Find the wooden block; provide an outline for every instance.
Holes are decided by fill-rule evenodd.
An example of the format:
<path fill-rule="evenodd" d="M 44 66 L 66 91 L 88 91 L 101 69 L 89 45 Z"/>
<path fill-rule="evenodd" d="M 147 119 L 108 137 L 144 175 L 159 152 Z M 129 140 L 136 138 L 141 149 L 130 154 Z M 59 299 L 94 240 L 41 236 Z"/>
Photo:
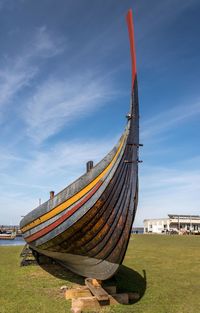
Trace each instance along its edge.
<path fill-rule="evenodd" d="M 98 310 L 102 307 L 101 306 L 99 302 L 96 298 L 97 297 L 92 296 L 90 297 L 86 297 L 74 299 L 72 299 L 72 312 L 78 312 L 77 310 L 83 311 L 84 310 Z"/>
<path fill-rule="evenodd" d="M 71 308 L 71 313 L 82 313 L 81 309 L 77 308 Z"/>
<path fill-rule="evenodd" d="M 128 304 L 129 302 L 129 298 L 128 293 L 123 293 L 119 294 L 114 294 L 109 296 L 110 302 L 111 305 L 122 304 Z"/>
<path fill-rule="evenodd" d="M 111 294 L 116 294 L 117 293 L 117 289 L 116 286 L 112 285 L 114 286 L 103 286 L 103 290 L 104 288 L 108 294 L 113 295 Z"/>
<path fill-rule="evenodd" d="M 102 281 L 100 280 L 95 279 L 91 279 L 91 281 L 92 285 L 96 287 L 100 287 L 102 283 Z"/>
<path fill-rule="evenodd" d="M 129 299 L 130 301 L 137 300 L 141 297 L 140 296 L 139 293 L 133 292 L 128 292 Z"/>
<path fill-rule="evenodd" d="M 86 277 L 85 282 L 86 286 L 88 287 L 92 294 L 96 297 L 98 301 L 107 301 L 109 300 L 109 296 L 108 294 L 101 286 L 98 282 L 96 284 L 95 282 L 96 286 L 94 286 L 92 282 L 94 280 L 87 278 Z"/>
<path fill-rule="evenodd" d="M 67 290 L 66 289 L 65 295 L 65 299 L 73 299 L 85 297 L 90 297 L 92 295 L 89 289 L 83 288 L 85 289 L 81 288 L 75 288 Z"/>

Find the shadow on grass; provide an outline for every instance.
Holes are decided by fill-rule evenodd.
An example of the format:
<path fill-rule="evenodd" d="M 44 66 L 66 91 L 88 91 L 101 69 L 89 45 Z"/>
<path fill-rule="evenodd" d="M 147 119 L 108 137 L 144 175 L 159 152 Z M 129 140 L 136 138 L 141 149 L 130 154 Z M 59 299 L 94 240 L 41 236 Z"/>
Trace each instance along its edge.
<path fill-rule="evenodd" d="M 125 293 L 129 292 L 134 293 L 138 293 L 140 297 L 137 299 L 131 301 L 131 304 L 138 302 L 144 296 L 146 289 L 147 283 L 145 270 L 143 270 L 143 276 L 137 272 L 130 268 L 123 265 L 120 265 L 118 272 L 110 279 L 103 282 L 105 286 L 113 285 L 117 285 L 117 293 Z M 51 264 L 39 264 L 43 269 L 55 277 L 69 282 L 81 285 L 85 285 L 85 278 L 74 273 L 57 263 Z"/>
<path fill-rule="evenodd" d="M 118 292 L 121 293 L 131 292 L 132 293 L 138 293 L 140 297 L 136 300 L 131 300 L 131 304 L 138 302 L 144 296 L 146 289 L 147 285 L 146 272 L 147 271 L 143 270 L 143 275 L 142 275 L 130 268 L 123 265 L 121 265 L 118 271 L 114 277 L 115 281 L 116 280 Z"/>
<path fill-rule="evenodd" d="M 62 281 L 67 281 L 73 283 L 81 285 L 83 285 L 86 283 L 84 282 L 85 278 L 81 276 L 72 272 L 65 267 L 62 266 L 58 263 L 52 262 L 54 263 L 48 264 L 39 264 L 43 269 L 55 277 L 64 280 Z"/>

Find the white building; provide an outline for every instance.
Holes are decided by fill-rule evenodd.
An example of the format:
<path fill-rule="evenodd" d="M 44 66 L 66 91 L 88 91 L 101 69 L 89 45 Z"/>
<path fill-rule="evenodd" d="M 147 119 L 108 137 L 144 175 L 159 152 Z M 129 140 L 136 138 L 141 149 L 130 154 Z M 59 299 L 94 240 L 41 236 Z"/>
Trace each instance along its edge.
<path fill-rule="evenodd" d="M 177 232 L 183 232 L 181 233 L 187 232 L 200 233 L 200 216 L 196 215 L 182 215 L 170 214 L 169 213 L 168 218 L 158 219 L 145 219 L 144 222 L 144 233 L 162 233 L 174 231 Z"/>

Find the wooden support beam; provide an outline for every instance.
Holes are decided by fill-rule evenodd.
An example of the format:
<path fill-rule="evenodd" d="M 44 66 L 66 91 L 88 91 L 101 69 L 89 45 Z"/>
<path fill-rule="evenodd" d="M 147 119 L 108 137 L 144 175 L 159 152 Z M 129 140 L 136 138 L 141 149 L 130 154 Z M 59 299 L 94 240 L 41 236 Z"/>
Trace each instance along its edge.
<path fill-rule="evenodd" d="M 140 297 L 139 293 L 135 292 L 116 293 L 116 285 L 105 286 L 104 289 L 101 284 L 102 282 L 95 279 L 89 279 L 88 277 L 85 281 L 86 286 L 81 286 L 77 288 L 73 288 L 65 291 L 65 297 L 68 301 L 68 299 L 72 299 L 72 303 L 71 310 L 72 313 L 80 313 L 84 311 L 90 311 L 95 312 L 100 310 L 103 306 L 123 304 L 128 304 L 132 302 L 130 301 L 138 300 Z"/>
<path fill-rule="evenodd" d="M 73 313 L 77 312 L 81 312 L 85 310 L 92 311 L 99 311 L 103 306 L 108 305 L 128 304 L 129 302 L 129 297 L 127 293 L 121 293 L 123 294 L 119 294 L 109 295 L 109 302 L 107 303 L 100 301 L 99 302 L 95 296 L 86 297 L 74 298 L 72 300 L 72 305 L 71 310 Z"/>
<path fill-rule="evenodd" d="M 85 281 L 86 286 L 88 287 L 92 294 L 96 297 L 98 301 L 109 301 L 109 294 L 104 290 L 99 282 L 95 279 L 86 278 Z"/>
<path fill-rule="evenodd" d="M 65 299 L 73 299 L 85 297 L 91 297 L 92 295 L 89 289 L 87 288 L 83 288 L 79 287 L 81 288 L 75 288 L 69 289 L 65 291 Z"/>
<path fill-rule="evenodd" d="M 85 310 L 89 310 L 96 311 L 96 310 L 98 311 L 101 307 L 100 303 L 99 302 L 95 296 L 90 296 L 92 297 L 87 297 L 72 299 L 72 303 L 71 310 L 73 312 L 81 312 Z"/>

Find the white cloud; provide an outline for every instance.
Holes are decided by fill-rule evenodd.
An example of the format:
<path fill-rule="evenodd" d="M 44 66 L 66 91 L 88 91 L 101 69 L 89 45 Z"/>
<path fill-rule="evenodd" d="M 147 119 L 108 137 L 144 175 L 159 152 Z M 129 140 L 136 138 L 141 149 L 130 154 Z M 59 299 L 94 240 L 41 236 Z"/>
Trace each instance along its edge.
<path fill-rule="evenodd" d="M 173 213 L 180 214 L 200 214 L 199 193 L 200 195 L 200 170 L 198 169 L 199 157 L 194 164 L 192 159 L 193 166 L 189 165 L 190 161 L 183 162 L 179 164 L 179 168 L 152 166 L 142 166 L 140 178 L 140 194 L 138 210 L 135 223 L 138 225 L 142 225 L 145 218 L 154 218 L 167 217 L 167 214 Z"/>
<path fill-rule="evenodd" d="M 36 76 L 39 71 L 36 61 L 39 58 L 47 58 L 52 57 L 63 52 L 64 46 L 62 38 L 52 37 L 45 27 L 43 27 L 36 29 L 30 41 L 31 42 L 26 43 L 26 47 L 22 47 L 20 54 L 13 59 L 6 57 L 3 64 L 0 68 L 0 109 L 7 105 L 10 100 L 21 90 L 25 87 L 29 85 L 31 80 Z"/>
<path fill-rule="evenodd" d="M 200 101 L 193 102 L 192 105 L 190 101 L 188 101 L 188 103 L 181 106 L 176 106 L 176 107 L 158 114 L 153 117 L 148 119 L 142 123 L 141 132 L 141 136 L 142 140 L 145 140 L 151 138 L 155 138 L 156 135 L 158 135 L 162 134 L 167 131 L 172 130 L 173 127 L 176 127 L 182 123 L 186 122 L 187 121 L 200 115 Z"/>
<path fill-rule="evenodd" d="M 43 27 L 38 28 L 35 34 L 35 37 L 32 44 L 33 50 L 33 55 L 34 57 L 37 53 L 41 58 L 41 56 L 46 57 L 52 57 L 57 55 L 63 52 L 65 48 L 65 45 L 64 40 L 62 37 L 58 37 L 56 36 L 53 38 L 48 31 L 46 26 L 41 26 Z M 31 56 L 31 52 L 30 50 L 30 54 Z"/>
<path fill-rule="evenodd" d="M 143 122 L 141 129 L 144 129 L 141 134 L 141 138 L 142 142 L 147 143 L 142 150 L 142 154 L 146 162 L 140 166 L 140 190 L 138 211 L 136 217 L 135 225 L 143 225 L 144 218 L 155 218 L 166 217 L 169 213 L 190 214 L 200 214 L 199 196 L 200 190 L 200 174 L 199 165 L 200 161 L 199 156 L 194 156 L 189 159 L 184 159 L 184 154 L 170 145 L 162 146 L 162 140 L 166 140 L 168 134 L 172 134 L 178 128 L 182 127 L 182 124 L 191 123 L 191 120 L 200 116 L 200 101 L 188 101 L 188 103 L 163 112 Z M 180 154 L 179 162 L 175 162 L 166 164 L 166 154 L 173 154 L 177 157 L 177 153 Z M 159 162 L 167 165 L 151 166 L 147 158 L 154 156 L 159 158 Z M 163 162 L 161 156 L 164 155 Z"/>
<path fill-rule="evenodd" d="M 7 68 L 7 69 L 0 70 L 0 107 L 2 107 L 7 104 L 10 99 L 21 89 L 26 86 L 29 82 L 35 75 L 37 73 L 37 69 L 32 67 L 24 67 L 15 65 L 12 69 Z"/>
<path fill-rule="evenodd" d="M 89 75 L 83 72 L 83 76 L 76 76 L 62 81 L 60 80 L 52 79 L 45 82 L 39 87 L 30 99 L 26 100 L 25 106 L 23 110 L 24 112 L 24 118 L 27 125 L 27 133 L 37 144 L 60 131 L 63 126 L 81 118 L 81 117 L 94 111 L 97 107 L 103 105 L 113 94 L 111 86 L 105 81 L 99 80 L 95 74 Z"/>
<path fill-rule="evenodd" d="M 0 180 L 1 190 L 0 207 L 3 212 L 1 210 L 1 223 L 8 223 L 8 217 L 11 216 L 14 223 L 18 223 L 21 215 L 27 214 L 30 210 L 38 205 L 38 199 L 42 197 L 42 201 L 47 200 L 49 196 L 48 192 L 53 189 L 57 192 L 66 187 L 71 182 L 76 179 L 86 171 L 86 163 L 88 160 L 92 160 L 96 163 L 102 159 L 112 148 L 117 141 L 118 138 L 111 139 L 106 138 L 103 140 L 94 140 L 86 142 L 75 141 L 57 144 L 46 150 L 34 150 L 32 153 L 32 157 L 23 163 L 21 159 L 16 158 L 12 154 L 12 158 L 15 165 L 15 170 L 13 176 L 12 164 L 9 159 L 10 171 L 6 168 L 5 173 L 1 171 Z"/>
<path fill-rule="evenodd" d="M 92 160 L 96 162 L 106 155 L 115 143 L 114 140 L 100 140 L 96 141 L 92 141 L 84 142 L 76 141 L 56 144 L 46 151 L 41 153 L 35 152 L 35 158 L 31 162 L 31 167 L 27 166 L 30 168 L 30 175 L 32 177 L 36 175 L 36 177 L 40 176 L 50 177 L 54 177 L 58 175 L 63 175 L 63 171 L 69 173 L 67 179 L 71 179 L 71 175 L 75 176 L 80 175 L 82 171 L 85 171 L 85 165 L 88 160 Z"/>

